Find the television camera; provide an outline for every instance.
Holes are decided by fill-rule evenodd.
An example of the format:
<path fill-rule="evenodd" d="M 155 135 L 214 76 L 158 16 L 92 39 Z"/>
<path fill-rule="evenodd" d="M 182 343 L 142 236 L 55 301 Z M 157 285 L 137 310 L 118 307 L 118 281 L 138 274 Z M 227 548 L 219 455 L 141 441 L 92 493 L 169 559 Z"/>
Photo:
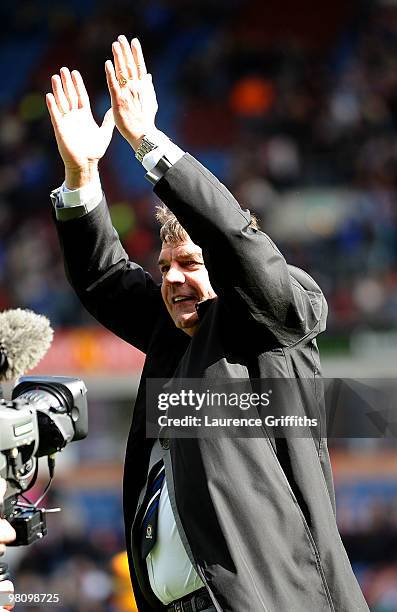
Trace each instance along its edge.
<path fill-rule="evenodd" d="M 9 546 L 27 545 L 45 536 L 47 532 L 45 514 L 49 511 L 38 506 L 47 492 L 54 476 L 55 454 L 60 451 L 70 442 L 85 438 L 88 431 L 87 391 L 84 382 L 75 378 L 56 376 L 51 377 L 21 376 L 23 372 L 34 367 L 48 349 L 53 337 L 53 332 L 46 318 L 31 312 L 18 309 L 0 313 L 0 382 L 19 377 L 10 400 L 0 399 L 0 476 L 7 481 L 7 489 L 0 510 L 1 517 L 9 521 L 16 532 L 16 539 Z M 49 472 L 49 482 L 38 500 L 31 502 L 25 494 L 34 486 L 37 478 L 39 458 L 47 456 Z M 7 565 L 0 563 L 0 582 L 8 577 Z"/>

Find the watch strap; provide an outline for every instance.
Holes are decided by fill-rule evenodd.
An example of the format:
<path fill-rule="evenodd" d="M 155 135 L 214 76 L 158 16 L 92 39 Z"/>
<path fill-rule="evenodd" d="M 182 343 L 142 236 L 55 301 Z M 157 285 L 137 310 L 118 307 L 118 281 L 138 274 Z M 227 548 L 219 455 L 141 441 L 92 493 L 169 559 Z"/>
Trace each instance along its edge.
<path fill-rule="evenodd" d="M 143 159 L 144 158 L 146 154 L 155 149 L 158 145 L 152 142 L 145 136 L 144 136 L 142 141 L 135 153 L 135 156 L 138 161 L 142 163 Z"/>

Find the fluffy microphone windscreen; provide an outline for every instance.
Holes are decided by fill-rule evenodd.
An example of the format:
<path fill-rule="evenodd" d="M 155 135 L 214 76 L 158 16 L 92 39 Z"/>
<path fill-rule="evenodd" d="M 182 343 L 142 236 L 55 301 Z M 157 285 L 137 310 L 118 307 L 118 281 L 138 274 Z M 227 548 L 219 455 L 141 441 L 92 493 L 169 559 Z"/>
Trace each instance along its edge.
<path fill-rule="evenodd" d="M 53 337 L 53 331 L 47 318 L 28 310 L 16 309 L 0 312 L 0 350 L 2 354 L 0 369 L 0 381 L 11 381 L 35 367 L 50 347 Z"/>

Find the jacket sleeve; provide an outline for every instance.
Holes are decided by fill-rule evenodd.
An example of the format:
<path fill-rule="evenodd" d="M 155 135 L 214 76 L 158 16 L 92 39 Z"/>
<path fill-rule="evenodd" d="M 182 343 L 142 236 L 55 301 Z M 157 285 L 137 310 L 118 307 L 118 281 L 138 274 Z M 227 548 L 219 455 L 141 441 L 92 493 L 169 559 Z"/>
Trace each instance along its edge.
<path fill-rule="evenodd" d="M 125 340 L 145 353 L 156 320 L 162 308 L 160 289 L 149 274 L 138 265 L 129 261 L 128 256 L 121 244 L 117 233 L 112 225 L 105 198 L 94 210 L 85 215 L 66 221 L 55 220 L 62 249 L 67 277 L 84 306 L 99 322 Z"/>
<path fill-rule="evenodd" d="M 299 269 L 288 266 L 283 256 L 269 237 L 261 231 L 249 227 L 251 217 L 248 210 L 243 210 L 233 196 L 213 175 L 191 156 L 187 154 L 168 170 L 155 186 L 154 191 L 172 211 L 195 243 L 201 246 L 213 286 L 219 297 L 224 299 L 230 304 L 234 303 L 244 310 L 255 323 L 266 327 L 267 332 L 271 332 L 277 341 L 286 347 L 315 336 L 325 329 L 327 306 L 321 290 L 311 277 Z"/>

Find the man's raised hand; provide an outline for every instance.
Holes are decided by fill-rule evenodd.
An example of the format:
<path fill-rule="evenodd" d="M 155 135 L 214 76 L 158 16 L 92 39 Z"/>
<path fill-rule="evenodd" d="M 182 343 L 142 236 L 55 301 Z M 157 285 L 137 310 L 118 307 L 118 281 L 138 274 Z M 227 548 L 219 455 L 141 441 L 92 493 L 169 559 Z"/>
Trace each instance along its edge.
<path fill-rule="evenodd" d="M 108 148 L 112 136 L 114 125 L 112 109 L 109 109 L 105 115 L 101 127 L 97 124 L 93 117 L 87 92 L 82 77 L 76 69 L 71 72 L 65 67 L 60 70 L 60 75 L 53 75 L 51 81 L 53 93 L 46 94 L 46 101 L 60 154 L 65 164 L 66 186 L 71 189 L 81 187 L 93 179 L 97 172 L 98 163 Z"/>
<path fill-rule="evenodd" d="M 113 44 L 112 48 L 114 63 L 109 59 L 105 65 L 106 76 L 109 90 L 111 96 L 114 119 L 118 130 L 135 150 L 138 148 L 143 136 L 149 131 L 153 130 L 155 126 L 155 119 L 158 108 L 156 97 L 151 75 L 147 73 L 146 67 L 140 43 L 136 38 L 132 40 L 130 46 L 125 36 L 121 35 Z"/>

